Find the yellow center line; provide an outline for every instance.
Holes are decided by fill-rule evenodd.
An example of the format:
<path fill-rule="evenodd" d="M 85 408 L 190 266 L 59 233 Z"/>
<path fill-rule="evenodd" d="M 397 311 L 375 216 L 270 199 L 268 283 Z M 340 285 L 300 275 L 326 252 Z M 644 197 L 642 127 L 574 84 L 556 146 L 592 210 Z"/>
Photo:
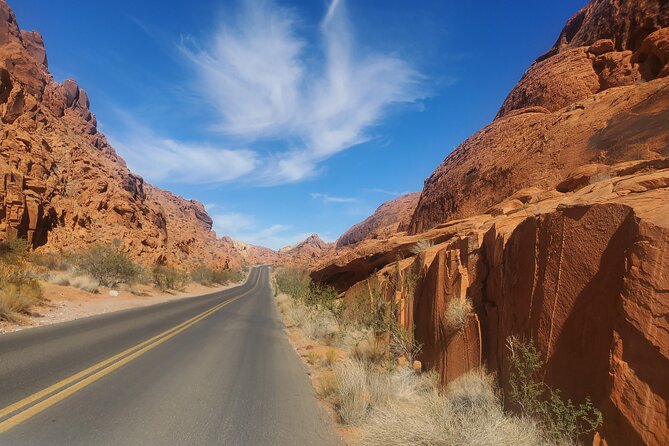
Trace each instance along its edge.
<path fill-rule="evenodd" d="M 0 410 L 0 418 L 17 411 L 49 394 L 59 390 L 80 379 L 89 375 L 88 377 L 17 414 L 0 423 L 0 433 L 4 432 L 35 415 L 124 365 L 197 323 L 229 304 L 248 294 L 256 289 L 260 281 L 258 280 L 253 288 L 236 297 L 228 300 L 170 329 L 116 355 L 98 363 L 59 382 Z"/>

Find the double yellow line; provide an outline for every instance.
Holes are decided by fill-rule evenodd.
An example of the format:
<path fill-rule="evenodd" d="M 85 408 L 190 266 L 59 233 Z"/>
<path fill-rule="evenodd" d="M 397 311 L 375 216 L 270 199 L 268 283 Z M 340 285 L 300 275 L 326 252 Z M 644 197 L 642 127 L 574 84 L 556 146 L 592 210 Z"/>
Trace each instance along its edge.
<path fill-rule="evenodd" d="M 257 280 L 255 285 L 248 291 L 213 307 L 186 321 L 122 352 L 100 362 L 86 369 L 60 381 L 46 388 L 0 410 L 0 419 L 16 412 L 21 411 L 0 423 L 0 434 L 32 417 L 128 363 L 194 325 L 229 304 L 248 294 L 256 289 L 260 280 Z"/>

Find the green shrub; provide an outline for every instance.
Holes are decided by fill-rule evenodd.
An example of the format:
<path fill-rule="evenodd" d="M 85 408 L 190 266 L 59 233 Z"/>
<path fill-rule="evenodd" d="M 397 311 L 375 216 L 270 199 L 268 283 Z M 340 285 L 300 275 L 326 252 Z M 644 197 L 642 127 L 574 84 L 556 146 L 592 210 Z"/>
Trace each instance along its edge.
<path fill-rule="evenodd" d="M 293 298 L 297 300 L 306 302 L 309 298 L 310 291 L 312 282 L 310 277 L 308 271 L 295 268 L 285 268 L 278 271 L 276 275 L 276 282 L 279 289 Z"/>
<path fill-rule="evenodd" d="M 133 262 L 127 254 L 123 252 L 116 246 L 101 244 L 97 244 L 75 257 L 76 266 L 81 271 L 87 273 L 99 282 L 102 286 L 113 287 L 121 283 L 131 284 L 137 281 L 142 272 L 141 268 Z"/>
<path fill-rule="evenodd" d="M 42 292 L 41 287 L 37 281 L 25 274 L 16 273 L 0 278 L 0 319 L 14 321 L 18 313 L 25 313 L 29 307 L 41 301 L 42 297 Z"/>
<path fill-rule="evenodd" d="M 542 381 L 539 376 L 544 364 L 540 354 L 535 347 L 532 341 L 523 341 L 510 336 L 507 340 L 507 345 L 511 353 L 509 382 L 510 388 L 510 401 L 523 415 L 532 417 L 539 422 L 547 438 L 555 441 L 576 443 L 585 436 L 593 433 L 604 422 L 601 412 L 595 408 L 589 398 L 577 406 L 570 400 L 563 400 L 558 389 L 553 389 Z"/>
<path fill-rule="evenodd" d="M 152 270 L 152 281 L 156 288 L 160 289 L 161 291 L 174 290 L 182 290 L 187 284 L 189 280 L 188 274 L 170 267 L 161 265 L 155 265 Z"/>

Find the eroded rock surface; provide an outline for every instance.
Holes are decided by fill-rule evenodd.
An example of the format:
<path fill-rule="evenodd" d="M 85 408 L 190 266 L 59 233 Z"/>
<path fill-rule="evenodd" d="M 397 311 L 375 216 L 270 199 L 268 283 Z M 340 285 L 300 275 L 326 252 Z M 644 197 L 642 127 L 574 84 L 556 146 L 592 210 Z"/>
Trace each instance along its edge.
<path fill-rule="evenodd" d="M 353 226 L 348 230 L 342 234 L 336 242 L 337 248 L 354 245 L 366 239 L 373 238 L 387 238 L 399 231 L 403 231 L 407 228 L 418 201 L 420 193 L 410 193 L 387 202 L 378 207 L 372 215 L 363 221 Z"/>
<path fill-rule="evenodd" d="M 532 338 L 547 361 L 546 380 L 575 401 L 583 401 L 588 395 L 603 412 L 605 423 L 599 434 L 611 445 L 647 444 L 660 446 L 669 443 L 669 379 L 669 256 L 669 158 L 650 162 L 645 161 L 583 169 L 561 182 L 564 192 L 534 188 L 522 190 L 489 209 L 487 213 L 445 223 L 419 235 L 391 237 L 387 240 L 368 240 L 313 273 L 314 279 L 334 284 L 350 302 L 359 298 L 367 302 L 377 294 L 394 306 L 399 321 L 414 332 L 423 349 L 421 360 L 426 367 L 437 367 L 445 384 L 468 370 L 484 365 L 497 372 L 504 386 L 508 379 L 508 336 Z M 474 309 L 464 329 L 453 332 L 445 321 L 445 308 L 452 299 L 471 299 Z M 416 255 L 411 250 L 421 238 L 432 241 L 435 245 Z"/>
<path fill-rule="evenodd" d="M 590 163 L 613 164 L 629 160 L 662 158 L 669 155 L 669 66 L 669 3 L 659 0 L 637 1 L 593 0 L 569 21 L 554 47 L 531 66 L 502 104 L 497 118 L 489 125 L 468 139 L 449 155 L 427 180 L 409 227 L 409 233 L 419 233 L 450 219 L 461 218 L 480 213 L 521 188 L 534 186 L 548 188 L 579 166 Z"/>
<path fill-rule="evenodd" d="M 217 267 L 240 267 L 241 259 L 229 242 L 217 239 L 211 228 L 212 222 L 201 203 L 184 199 L 146 184 L 141 177 L 132 173 L 97 128 L 96 116 L 91 113 L 88 95 L 74 80 L 56 83 L 50 74 L 43 40 L 39 33 L 20 30 L 15 16 L 5 1 L 0 0 L 0 173 L 0 239 L 11 237 L 25 237 L 37 248 L 48 250 L 78 250 L 98 241 L 107 242 L 118 239 L 131 255 L 147 263 L 194 264 L 202 262 Z"/>

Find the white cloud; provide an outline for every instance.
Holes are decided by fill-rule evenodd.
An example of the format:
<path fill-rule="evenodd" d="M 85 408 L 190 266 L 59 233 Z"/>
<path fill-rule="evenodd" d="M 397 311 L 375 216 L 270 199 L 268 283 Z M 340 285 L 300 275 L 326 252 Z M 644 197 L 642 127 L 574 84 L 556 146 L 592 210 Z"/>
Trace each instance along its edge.
<path fill-rule="evenodd" d="M 321 193 L 310 193 L 311 197 L 322 201 L 325 203 L 355 203 L 359 201 L 356 198 L 346 197 L 339 197 Z"/>
<path fill-rule="evenodd" d="M 204 144 L 181 142 L 157 136 L 151 131 L 131 121 L 126 113 L 118 112 L 125 125 L 125 131 L 121 133 L 108 134 L 111 143 L 132 169 L 151 182 L 165 182 L 199 184 L 226 182 L 237 179 L 251 172 L 258 163 L 257 156 L 252 150 L 232 150 Z"/>
<path fill-rule="evenodd" d="M 218 236 L 229 236 L 236 240 L 255 245 L 267 247 L 277 250 L 286 246 L 295 244 L 303 240 L 308 237 L 310 233 L 293 231 L 291 225 L 276 224 L 268 226 L 259 225 L 254 217 L 238 212 L 218 212 L 211 215 L 214 222 L 213 227 Z M 208 209 L 213 209 L 217 206 L 208 206 Z"/>
<path fill-rule="evenodd" d="M 268 1 L 254 1 L 246 0 L 236 22 L 223 24 L 204 49 L 191 39 L 184 39 L 180 48 L 196 69 L 201 96 L 208 101 L 218 113 L 219 121 L 215 128 L 227 134 L 242 137 L 252 141 L 264 139 L 290 141 L 284 151 L 268 158 L 256 173 L 261 182 L 273 184 L 299 181 L 317 174 L 319 163 L 337 153 L 370 139 L 369 129 L 377 124 L 391 104 L 415 101 L 419 96 L 418 75 L 405 61 L 393 55 L 361 54 L 357 48 L 348 20 L 343 0 L 332 1 L 320 26 L 322 58 L 309 57 L 307 41 L 298 35 L 298 20 L 293 13 Z"/>
<path fill-rule="evenodd" d="M 373 188 L 369 189 L 365 189 L 368 191 L 374 193 L 379 193 L 396 197 L 402 196 L 410 193 L 409 191 L 405 191 L 401 192 L 397 191 L 393 191 L 380 188 Z"/>

